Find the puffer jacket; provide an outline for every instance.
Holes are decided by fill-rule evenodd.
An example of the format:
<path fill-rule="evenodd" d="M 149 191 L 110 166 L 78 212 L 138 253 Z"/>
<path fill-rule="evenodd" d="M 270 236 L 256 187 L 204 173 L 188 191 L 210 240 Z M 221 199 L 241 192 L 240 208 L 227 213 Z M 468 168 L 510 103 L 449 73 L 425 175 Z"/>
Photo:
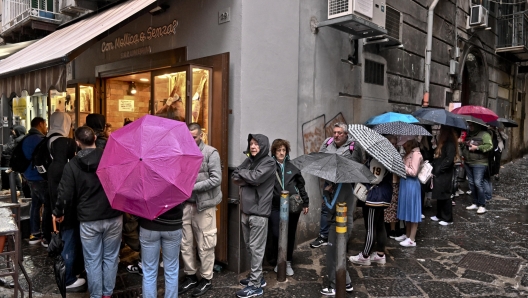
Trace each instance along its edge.
<path fill-rule="evenodd" d="M 269 217 L 271 213 L 271 208 L 275 179 L 275 170 L 276 168 L 274 159 L 268 155 L 270 149 L 268 136 L 258 134 L 248 134 L 248 140 L 247 155 L 250 151 L 250 142 L 253 138 L 259 143 L 260 151 L 254 156 L 249 155 L 247 159 L 233 172 L 232 178 L 234 183 L 240 186 L 240 200 L 243 214 L 254 215 L 265 217 Z"/>
<path fill-rule="evenodd" d="M 204 157 L 195 183 L 191 197 L 187 202 L 195 202 L 199 212 L 217 205 L 221 202 L 222 198 L 221 185 L 222 177 L 222 173 L 220 157 L 218 151 L 213 147 L 205 144 L 201 141 L 199 147 Z"/>

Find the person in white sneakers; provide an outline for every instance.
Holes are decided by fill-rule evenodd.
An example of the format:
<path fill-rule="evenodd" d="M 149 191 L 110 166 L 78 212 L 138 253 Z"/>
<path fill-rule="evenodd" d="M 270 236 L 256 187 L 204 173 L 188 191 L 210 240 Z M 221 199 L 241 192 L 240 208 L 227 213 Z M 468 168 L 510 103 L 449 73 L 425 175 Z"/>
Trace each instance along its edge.
<path fill-rule="evenodd" d="M 466 173 L 467 173 L 470 189 L 473 199 L 473 204 L 465 208 L 468 210 L 477 210 L 478 214 L 486 213 L 486 199 L 491 193 L 490 185 L 486 178 L 488 170 L 488 153 L 493 147 L 491 135 L 486 130 L 484 127 L 472 122 L 468 122 L 469 129 L 469 133 L 466 139 L 466 146 L 464 146 L 463 151 Z"/>
<path fill-rule="evenodd" d="M 419 172 L 422 161 L 422 156 L 420 152 L 418 140 L 412 139 L 404 143 L 403 147 L 405 151 L 404 163 L 407 176 L 407 179 L 400 179 L 399 199 L 397 215 L 400 220 L 406 221 L 406 234 L 394 239 L 400 241 L 400 245 L 406 247 L 412 247 L 416 246 L 415 238 L 418 226 L 418 223 L 422 222 L 421 197 L 421 186 L 417 176 Z"/>
<path fill-rule="evenodd" d="M 387 237 L 384 221 L 384 210 L 390 205 L 392 197 L 392 183 L 393 177 L 380 163 L 370 157 L 367 164 L 377 178 L 373 185 L 365 184 L 369 190 L 365 202 L 358 199 L 357 206 L 362 208 L 365 227 L 366 231 L 365 240 L 363 251 L 356 256 L 351 256 L 349 259 L 351 263 L 362 265 L 370 265 L 371 263 L 386 264 L 385 251 L 385 245 Z M 374 244 L 376 244 L 376 249 L 373 253 Z"/>

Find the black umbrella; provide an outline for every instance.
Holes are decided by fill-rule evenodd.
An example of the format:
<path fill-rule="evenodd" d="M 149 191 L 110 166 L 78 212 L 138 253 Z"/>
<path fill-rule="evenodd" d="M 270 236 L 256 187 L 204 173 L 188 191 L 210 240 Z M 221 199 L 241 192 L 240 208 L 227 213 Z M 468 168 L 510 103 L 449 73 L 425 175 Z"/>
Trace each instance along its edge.
<path fill-rule="evenodd" d="M 66 277 L 65 270 L 66 270 L 64 261 L 61 255 L 64 246 L 64 242 L 61 237 L 60 233 L 56 227 L 56 222 L 57 221 L 53 220 L 53 227 L 54 231 L 52 232 L 51 239 L 48 245 L 48 255 L 53 258 L 54 258 L 54 262 L 53 266 L 55 278 L 57 284 L 62 297 L 66 297 Z"/>
<path fill-rule="evenodd" d="M 504 118 L 498 118 L 497 120 L 489 122 L 487 123 L 495 127 L 501 127 L 501 125 L 504 127 L 517 127 L 519 126 L 518 123 L 513 120 Z"/>
<path fill-rule="evenodd" d="M 467 130 L 467 124 L 465 120 L 459 115 L 454 114 L 444 109 L 425 108 L 421 108 L 413 113 L 412 115 L 419 118 L 433 122 L 437 124 L 449 126 Z"/>
<path fill-rule="evenodd" d="M 376 178 L 366 166 L 337 154 L 333 153 L 312 153 L 308 155 L 304 155 L 292 160 L 291 163 L 300 169 L 304 173 L 310 174 L 335 183 L 354 183 L 358 182 L 365 183 L 370 183 L 376 179 Z"/>
<path fill-rule="evenodd" d="M 462 117 L 468 122 L 471 122 L 480 125 L 484 127 L 485 127 L 489 126 L 482 120 L 469 115 L 459 115 Z"/>
<path fill-rule="evenodd" d="M 427 136 L 432 136 L 424 127 L 412 124 L 396 121 L 398 122 L 392 122 L 380 124 L 373 127 L 373 130 L 381 134 L 397 135 L 416 136 L 420 135 Z"/>

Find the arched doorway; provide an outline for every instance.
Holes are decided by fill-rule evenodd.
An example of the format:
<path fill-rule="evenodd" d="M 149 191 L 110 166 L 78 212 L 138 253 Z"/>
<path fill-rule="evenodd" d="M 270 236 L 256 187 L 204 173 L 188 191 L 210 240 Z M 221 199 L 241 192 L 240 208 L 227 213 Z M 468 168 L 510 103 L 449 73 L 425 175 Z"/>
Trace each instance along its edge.
<path fill-rule="evenodd" d="M 474 48 L 469 48 L 465 57 L 462 67 L 461 103 L 463 105 L 474 105 L 487 106 L 488 82 L 488 73 L 486 63 L 480 51 Z"/>

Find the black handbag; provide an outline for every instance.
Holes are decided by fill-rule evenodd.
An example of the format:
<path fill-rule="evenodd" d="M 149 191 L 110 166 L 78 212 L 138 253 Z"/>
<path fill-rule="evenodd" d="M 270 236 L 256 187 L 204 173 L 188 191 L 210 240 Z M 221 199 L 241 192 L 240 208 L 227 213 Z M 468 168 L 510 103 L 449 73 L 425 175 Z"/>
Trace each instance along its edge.
<path fill-rule="evenodd" d="M 289 196 L 289 212 L 292 213 L 299 213 L 302 211 L 303 207 L 303 201 L 299 194 L 293 194 Z M 284 185 L 283 185 L 278 173 L 276 172 L 275 171 L 277 179 L 283 190 L 284 190 Z"/>

